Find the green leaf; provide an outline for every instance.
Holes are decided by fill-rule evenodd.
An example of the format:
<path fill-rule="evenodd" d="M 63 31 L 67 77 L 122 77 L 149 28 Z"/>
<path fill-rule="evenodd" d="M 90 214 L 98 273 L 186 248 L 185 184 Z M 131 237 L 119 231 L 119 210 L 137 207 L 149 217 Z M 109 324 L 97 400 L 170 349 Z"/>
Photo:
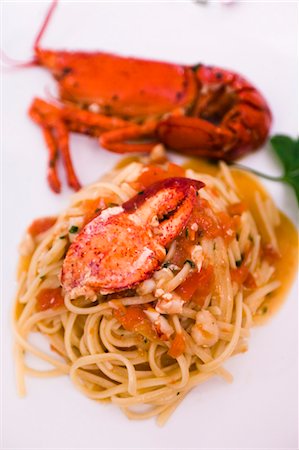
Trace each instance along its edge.
<path fill-rule="evenodd" d="M 262 173 L 256 170 L 245 167 L 239 164 L 234 164 L 234 166 L 241 169 L 246 170 L 256 175 L 272 181 L 276 181 L 283 182 L 288 184 L 294 189 L 297 201 L 299 206 L 299 138 L 295 139 L 285 135 L 276 135 L 270 138 L 270 142 L 275 153 L 278 158 L 283 166 L 284 171 L 283 176 L 277 177 Z"/>
<path fill-rule="evenodd" d="M 294 188 L 292 189 L 294 189 L 298 204 L 299 206 L 299 175 L 291 177 L 285 177 L 285 182 L 286 182 Z"/>
<path fill-rule="evenodd" d="M 294 189 L 298 204 L 299 204 L 299 139 L 293 139 L 285 135 L 275 135 L 270 139 L 273 149 L 281 162 L 283 166 L 284 170 L 284 176 L 282 177 L 283 181 L 289 184 Z"/>
<path fill-rule="evenodd" d="M 69 232 L 70 233 L 74 234 L 78 232 L 79 228 L 78 226 L 74 226 L 74 225 L 70 227 Z"/>
<path fill-rule="evenodd" d="M 298 171 L 299 167 L 299 139 L 295 140 L 285 135 L 276 135 L 269 139 L 275 152 L 282 164 L 284 168 L 286 176 L 289 172 Z"/>

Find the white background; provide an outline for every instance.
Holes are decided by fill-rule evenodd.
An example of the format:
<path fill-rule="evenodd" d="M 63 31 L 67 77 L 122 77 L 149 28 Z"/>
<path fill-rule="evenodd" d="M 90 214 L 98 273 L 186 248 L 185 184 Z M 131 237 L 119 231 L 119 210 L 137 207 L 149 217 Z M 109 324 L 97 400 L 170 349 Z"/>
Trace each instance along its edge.
<path fill-rule="evenodd" d="M 94 403 L 77 392 L 66 377 L 54 379 L 28 379 L 28 396 L 20 401 L 16 395 L 14 370 L 11 349 L 10 315 L 15 286 L 14 280 L 18 243 L 25 228 L 33 218 L 57 213 L 67 206 L 70 191 L 64 187 L 63 195 L 56 196 L 50 192 L 45 180 L 47 154 L 40 130 L 27 118 L 27 110 L 33 97 L 55 95 L 55 84 L 47 72 L 39 68 L 3 72 L 2 95 L 3 213 L 4 287 L 1 301 L 3 342 L 2 365 L 2 428 L 3 448 L 237 448 L 297 448 L 297 294 L 295 285 L 283 307 L 267 326 L 253 330 L 248 353 L 230 359 L 226 366 L 236 378 L 232 386 L 217 378 L 194 390 L 184 401 L 164 428 L 158 428 L 153 420 L 142 422 L 130 422 L 116 407 Z M 216 3 L 201 6 L 191 2 L 123 2 L 84 2 L 60 3 L 42 43 L 44 47 L 109 51 L 127 55 L 186 63 L 202 62 L 233 69 L 241 73 L 259 87 L 269 101 L 274 116 L 273 131 L 297 136 L 297 2 L 241 2 L 227 6 Z M 22 60 L 30 58 L 32 43 L 49 2 L 2 2 L 2 48 L 12 57 Z M 100 149 L 96 141 L 83 136 L 72 135 L 71 146 L 76 168 L 83 183 L 92 182 L 118 160 L 118 156 Z M 289 188 L 267 181 L 267 186 L 280 208 L 296 221 L 297 208 L 294 196 Z M 272 174 L 279 173 L 279 165 L 268 147 L 243 159 L 243 163 Z"/>

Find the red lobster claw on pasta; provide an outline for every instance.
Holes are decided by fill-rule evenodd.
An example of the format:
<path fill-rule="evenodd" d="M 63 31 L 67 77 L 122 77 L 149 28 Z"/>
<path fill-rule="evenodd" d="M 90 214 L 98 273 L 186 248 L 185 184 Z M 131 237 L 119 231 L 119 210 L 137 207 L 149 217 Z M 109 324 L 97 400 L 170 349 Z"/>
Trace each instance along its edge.
<path fill-rule="evenodd" d="M 174 240 L 185 227 L 191 214 L 196 198 L 197 191 L 204 186 L 202 182 L 185 178 L 176 177 L 160 181 L 150 186 L 141 194 L 137 195 L 120 206 L 105 209 L 102 213 L 86 225 L 69 248 L 63 264 L 61 280 L 65 293 L 71 298 L 76 298 L 81 295 L 94 299 L 98 293 L 106 294 L 130 288 L 148 278 L 159 266 L 165 257 L 166 252 L 165 247 Z"/>

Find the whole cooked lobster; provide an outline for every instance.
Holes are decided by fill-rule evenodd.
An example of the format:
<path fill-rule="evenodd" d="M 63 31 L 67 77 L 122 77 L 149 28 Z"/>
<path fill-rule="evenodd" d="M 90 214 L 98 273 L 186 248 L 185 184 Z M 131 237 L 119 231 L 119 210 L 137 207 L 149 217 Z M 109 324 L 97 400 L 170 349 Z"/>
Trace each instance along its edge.
<path fill-rule="evenodd" d="M 159 142 L 171 149 L 185 154 L 203 156 L 218 159 L 233 160 L 261 146 L 267 138 L 271 123 L 271 113 L 265 99 L 255 87 L 238 74 L 222 69 L 201 64 L 189 66 L 117 56 L 112 54 L 100 52 L 78 52 L 45 50 L 40 48 L 40 41 L 57 4 L 57 0 L 52 3 L 34 45 L 34 60 L 27 65 L 39 65 L 49 69 L 59 85 L 60 104 L 51 104 L 39 98 L 35 98 L 29 110 L 30 117 L 41 126 L 49 152 L 48 173 L 48 182 L 53 192 L 60 192 L 61 185 L 55 168 L 59 152 L 63 158 L 69 186 L 76 190 L 81 187 L 73 168 L 69 150 L 69 132 L 72 131 L 98 137 L 101 146 L 114 152 L 148 152 Z"/>

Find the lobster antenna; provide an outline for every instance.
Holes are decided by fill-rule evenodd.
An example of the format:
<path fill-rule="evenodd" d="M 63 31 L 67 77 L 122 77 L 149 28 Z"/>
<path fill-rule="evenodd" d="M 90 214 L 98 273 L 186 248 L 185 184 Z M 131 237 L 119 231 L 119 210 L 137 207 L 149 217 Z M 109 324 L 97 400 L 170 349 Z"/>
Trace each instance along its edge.
<path fill-rule="evenodd" d="M 5 54 L 5 52 L 0 48 L 0 59 L 1 63 L 12 68 L 18 68 L 31 67 L 37 64 L 37 61 L 35 57 L 32 58 L 32 60 L 22 62 L 14 59 Z M 39 48 L 39 44 L 46 30 L 48 24 L 54 11 L 58 4 L 58 0 L 53 0 L 47 13 L 40 29 L 34 41 L 33 48 L 35 52 Z"/>
<path fill-rule="evenodd" d="M 5 66 L 4 68 L 14 69 L 15 68 L 22 68 L 31 67 L 35 65 L 36 65 L 36 63 L 35 59 L 30 60 L 28 61 L 24 61 L 24 62 L 16 60 L 7 55 L 1 48 L 0 50 L 0 57 L 1 67 Z"/>
<path fill-rule="evenodd" d="M 34 47 L 33 45 L 34 50 L 37 50 L 39 46 L 39 44 L 45 32 L 52 15 L 54 11 L 57 6 L 58 2 L 58 0 L 53 0 L 49 9 L 46 15 L 43 23 L 40 30 L 39 31 L 34 42 Z"/>

